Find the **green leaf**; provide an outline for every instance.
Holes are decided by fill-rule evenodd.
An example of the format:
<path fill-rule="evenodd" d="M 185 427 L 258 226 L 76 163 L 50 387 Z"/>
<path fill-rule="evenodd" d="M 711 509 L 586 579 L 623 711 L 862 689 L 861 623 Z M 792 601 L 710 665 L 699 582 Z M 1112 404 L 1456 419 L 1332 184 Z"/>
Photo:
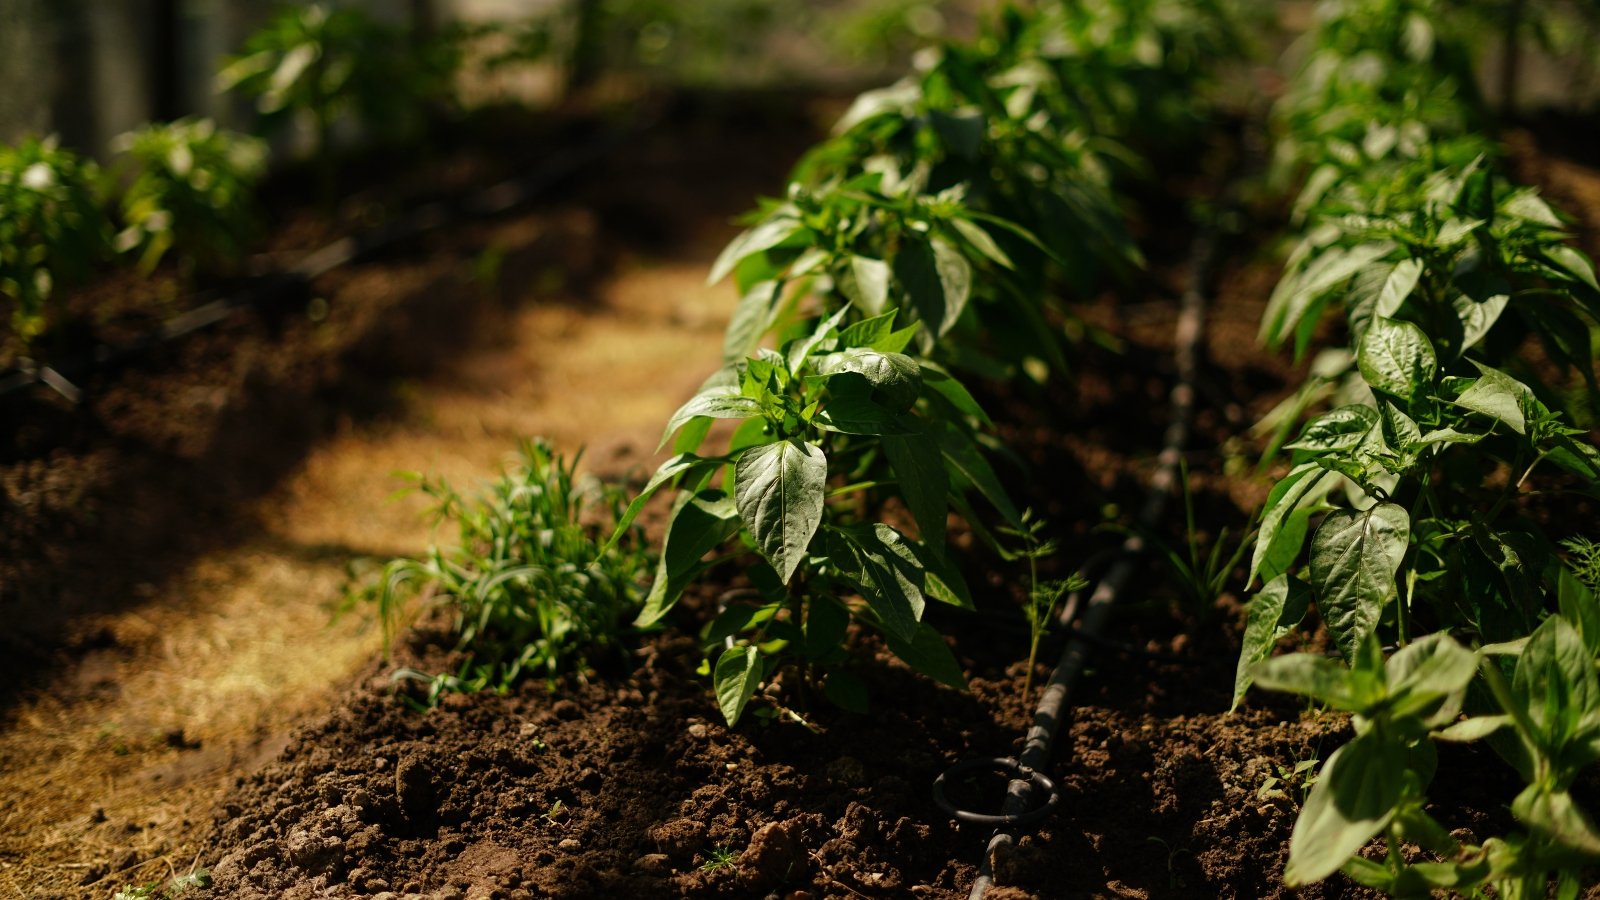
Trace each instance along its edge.
<path fill-rule="evenodd" d="M 1394 316 L 1414 290 L 1420 279 L 1424 268 L 1423 260 L 1411 258 L 1396 264 L 1385 281 L 1379 293 L 1375 309 L 1376 316 L 1386 318 Z"/>
<path fill-rule="evenodd" d="M 959 476 L 984 496 L 1010 525 L 1018 528 L 1022 523 L 1016 508 L 974 440 L 963 432 L 947 423 L 945 429 L 936 436 L 948 471 Z"/>
<path fill-rule="evenodd" d="M 1412 642 L 1394 654 L 1384 666 L 1390 698 L 1389 716 L 1396 720 L 1425 716 L 1430 727 L 1454 719 L 1459 711 L 1461 696 L 1478 670 L 1478 657 L 1444 632 L 1435 632 Z"/>
<path fill-rule="evenodd" d="M 916 671 L 950 687 L 966 689 L 966 681 L 959 663 L 941 635 L 927 623 L 918 623 L 909 641 L 891 632 L 886 634 L 886 641 L 892 652 Z"/>
<path fill-rule="evenodd" d="M 723 365 L 731 365 L 751 355 L 770 326 L 782 296 L 783 282 L 770 280 L 757 283 L 740 299 L 725 334 L 723 350 Z"/>
<path fill-rule="evenodd" d="M 1452 296 L 1451 304 L 1462 327 L 1463 335 L 1459 349 L 1463 352 L 1477 344 L 1499 319 L 1509 302 L 1509 294 L 1495 293 L 1481 299 L 1462 293 Z"/>
<path fill-rule="evenodd" d="M 1524 399 L 1531 396 L 1529 389 L 1508 375 L 1495 369 L 1475 363 L 1482 374 L 1453 401 L 1455 405 L 1474 411 L 1504 424 L 1517 434 L 1526 434 L 1526 420 L 1523 408 Z"/>
<path fill-rule="evenodd" d="M 1354 677 L 1348 668 L 1336 660 L 1312 653 L 1295 653 L 1268 659 L 1251 667 L 1250 674 L 1253 682 L 1264 689 L 1299 694 L 1313 698 L 1339 709 L 1350 711 L 1361 708 L 1365 699 L 1356 690 L 1353 681 Z"/>
<path fill-rule="evenodd" d="M 666 445 L 678 428 L 693 419 L 699 417 L 729 419 L 743 419 L 762 415 L 763 410 L 759 400 L 741 395 L 736 387 L 720 386 L 695 396 L 676 411 L 669 420 L 658 448 Z"/>
<path fill-rule="evenodd" d="M 1512 811 L 1515 816 L 1535 830 L 1563 847 L 1592 859 L 1600 856 L 1600 833 L 1566 790 L 1551 790 L 1547 785 L 1533 784 L 1524 789 L 1513 802 Z"/>
<path fill-rule="evenodd" d="M 720 281 L 746 257 L 774 248 L 783 243 L 802 229 L 803 224 L 788 211 L 767 219 L 736 237 L 722 252 L 714 263 L 707 284 L 714 284 Z"/>
<path fill-rule="evenodd" d="M 898 532 L 887 524 L 862 524 L 828 529 L 829 558 L 842 575 L 858 589 L 891 637 L 907 642 L 914 642 L 926 602 L 923 590 L 927 573 L 912 549 Z"/>
<path fill-rule="evenodd" d="M 1558 577 L 1558 606 L 1561 616 L 1573 624 L 1583 640 L 1584 645 L 1591 656 L 1600 658 L 1600 604 L 1592 591 L 1565 565 L 1560 565 Z"/>
<path fill-rule="evenodd" d="M 1277 346 L 1288 334 L 1292 333 L 1315 301 L 1345 282 L 1370 263 L 1387 255 L 1394 248 L 1391 243 L 1373 243 L 1350 248 L 1332 247 L 1323 251 L 1301 270 L 1281 280 L 1273 292 L 1263 317 L 1261 335 L 1271 346 Z"/>
<path fill-rule="evenodd" d="M 840 286 L 846 297 L 869 315 L 879 315 L 884 313 L 888 306 L 891 271 L 889 264 L 882 260 L 851 254 L 847 271 L 841 281 Z"/>
<path fill-rule="evenodd" d="M 1572 738 L 1582 737 L 1580 724 L 1600 707 L 1600 686 L 1597 682 L 1594 659 L 1574 627 L 1560 616 L 1550 616 L 1535 630 L 1518 660 L 1513 676 L 1513 692 L 1536 729 L 1539 743 L 1548 754 L 1557 755 Z"/>
<path fill-rule="evenodd" d="M 1362 376 L 1372 388 L 1409 401 L 1431 387 L 1438 371 L 1436 355 L 1424 332 L 1413 323 L 1382 317 L 1375 317 L 1363 338 L 1356 358 Z"/>
<path fill-rule="evenodd" d="M 1296 441 L 1285 445 L 1285 449 L 1295 449 L 1323 452 L 1352 448 L 1362 443 L 1368 433 L 1379 421 L 1378 411 L 1369 406 L 1359 405 L 1347 405 L 1335 409 L 1321 415 L 1307 424 Z"/>
<path fill-rule="evenodd" d="M 922 541 L 937 553 L 941 552 L 945 541 L 948 505 L 949 478 L 937 445 L 925 436 L 886 436 L 882 438 L 882 446 L 894 472 L 899 491 L 917 524 Z"/>
<path fill-rule="evenodd" d="M 719 706 L 729 726 L 736 725 L 748 702 L 761 683 L 763 666 L 760 661 L 758 648 L 751 646 L 736 646 L 726 649 L 720 656 L 713 670 L 713 679 Z"/>
<path fill-rule="evenodd" d="M 971 289 L 971 266 L 959 251 L 941 239 L 907 235 L 894 261 L 894 273 L 932 336 L 941 337 L 952 328 L 965 308 Z"/>
<path fill-rule="evenodd" d="M 909 356 L 899 353 L 885 353 L 868 348 L 855 347 L 825 356 L 817 368 L 820 373 L 829 376 L 847 372 L 859 374 L 872 385 L 874 399 L 893 412 L 908 411 L 921 393 L 922 381 L 921 371 L 917 362 Z"/>
<path fill-rule="evenodd" d="M 1554 266 L 1595 291 L 1600 291 L 1600 283 L 1597 283 L 1594 266 L 1586 256 L 1574 248 L 1564 245 L 1557 245 L 1543 250 L 1545 256 Z"/>
<path fill-rule="evenodd" d="M 1385 603 L 1396 594 L 1395 575 L 1408 548 L 1410 519 L 1404 508 L 1384 501 L 1365 511 L 1339 510 L 1329 514 L 1317 530 L 1311 541 L 1310 574 L 1319 609 L 1345 659 L 1354 659 L 1357 649 L 1374 631 Z"/>
<path fill-rule="evenodd" d="M 1273 487 L 1263 509 L 1247 584 L 1253 584 L 1259 574 L 1269 579 L 1286 570 L 1299 553 L 1304 535 L 1304 519 L 1300 521 L 1301 528 L 1285 528 L 1291 517 L 1307 499 L 1321 497 L 1335 477 L 1313 462 L 1298 465 Z"/>
<path fill-rule="evenodd" d="M 898 310 L 891 311 L 855 322 L 847 326 L 839 332 L 839 345 L 841 349 L 864 347 L 882 350 L 875 345 L 891 336 L 894 332 L 894 323 Z"/>
<path fill-rule="evenodd" d="M 674 605 L 689 581 L 699 570 L 702 558 L 734 534 L 738 528 L 738 515 L 733 498 L 714 489 L 693 494 L 681 494 L 675 503 L 668 524 L 654 581 L 643 608 L 634 624 L 640 628 L 649 627 L 661 619 Z"/>
<path fill-rule="evenodd" d="M 1488 715 L 1465 719 L 1435 732 L 1431 736 L 1436 740 L 1448 742 L 1472 742 L 1484 739 L 1511 724 L 1511 717 L 1507 715 Z"/>
<path fill-rule="evenodd" d="M 878 401 L 878 393 L 864 375 L 853 372 L 842 372 L 828 378 L 828 397 L 814 423 L 823 429 L 849 434 L 874 435 L 900 435 L 916 433 L 915 421 Z"/>
<path fill-rule="evenodd" d="M 986 425 L 993 425 L 992 421 L 962 383 L 942 367 L 927 360 L 920 362 L 923 379 L 923 383 L 948 401 L 959 411 L 975 418 Z"/>
<path fill-rule="evenodd" d="M 949 224 L 975 248 L 984 256 L 1006 269 L 1014 269 L 1014 264 L 985 229 L 970 220 L 960 217 L 949 220 Z"/>
<path fill-rule="evenodd" d="M 1271 579 L 1252 599 L 1247 606 L 1246 625 L 1236 670 L 1231 708 L 1235 710 L 1253 682 L 1252 670 L 1255 665 L 1269 658 L 1276 643 L 1301 622 L 1307 612 L 1311 596 L 1304 582 L 1286 575 L 1279 575 Z"/>
<path fill-rule="evenodd" d="M 1405 794 L 1407 762 L 1403 747 L 1384 741 L 1376 731 L 1355 738 L 1328 758 L 1293 829 L 1284 880 L 1291 887 L 1312 883 L 1330 876 L 1389 824 Z"/>
<path fill-rule="evenodd" d="M 735 467 L 735 496 L 740 517 L 755 540 L 757 547 L 786 585 L 805 556 L 811 540 L 821 522 L 826 491 L 827 463 L 822 450 L 814 444 L 785 440 L 752 448 L 741 456 Z"/>

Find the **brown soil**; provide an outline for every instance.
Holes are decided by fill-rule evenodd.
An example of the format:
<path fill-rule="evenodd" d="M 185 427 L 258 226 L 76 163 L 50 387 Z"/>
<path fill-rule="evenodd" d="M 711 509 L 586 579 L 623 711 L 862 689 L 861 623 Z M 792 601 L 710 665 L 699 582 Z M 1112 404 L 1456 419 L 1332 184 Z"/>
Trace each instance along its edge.
<path fill-rule="evenodd" d="M 702 186 L 750 173 L 755 153 L 720 127 L 674 144 L 679 168 L 622 165 L 582 190 L 568 213 L 579 236 L 501 284 L 537 284 L 537 272 L 594 272 L 591 290 L 550 289 L 574 304 L 475 317 L 450 354 L 396 385 L 392 371 L 353 390 L 347 350 L 334 350 L 324 381 L 302 389 L 331 419 L 290 444 L 289 458 L 207 502 L 191 471 L 227 473 L 267 431 L 240 415 L 234 455 L 207 456 L 214 436 L 140 469 L 166 479 L 148 495 L 175 507 L 123 551 L 112 547 L 103 523 L 135 521 L 107 499 L 109 481 L 74 487 L 106 511 L 44 569 L 100 604 L 71 607 L 43 638 L 47 669 L 80 686 L 16 702 L 0 750 L 10 808 L 0 853 L 0 885 L 30 896 L 106 896 L 114 886 L 209 867 L 216 897 L 530 898 L 535 897 L 965 897 L 987 833 L 954 823 L 931 799 L 931 781 L 955 761 L 1015 753 L 1031 712 L 1022 695 L 1024 637 L 1014 616 L 938 614 L 973 685 L 962 694 L 913 676 L 867 635 L 854 636 L 854 666 L 869 682 L 875 706 L 865 717 L 812 707 L 810 725 L 753 721 L 733 731 L 721 726 L 691 635 L 720 585 L 706 585 L 630 658 L 555 687 L 529 683 L 507 695 L 456 696 L 425 716 L 402 707 L 370 644 L 306 638 L 313 612 L 337 593 L 333 569 L 353 556 L 415 549 L 415 531 L 361 528 L 389 467 L 457 474 L 480 471 L 524 433 L 567 425 L 557 443 L 590 442 L 596 467 L 617 473 L 648 458 L 655 427 L 713 364 L 721 298 L 695 287 L 734 211 L 777 176 L 713 212 Z M 1025 897 L 1367 897 L 1342 878 L 1295 893 L 1278 884 L 1300 791 L 1262 792 L 1268 777 L 1333 750 L 1349 731 L 1340 717 L 1304 718 L 1295 703 L 1262 697 L 1227 715 L 1240 600 L 1229 593 L 1213 608 L 1183 602 L 1158 565 L 1148 565 L 1113 627 L 1116 640 L 1077 687 L 1050 772 L 1061 790 L 1061 808 L 998 864 L 997 900 Z M 1028 470 L 1007 473 L 1021 494 L 1060 525 L 1064 566 L 1076 566 L 1117 539 L 1092 526 L 1137 504 L 1165 416 L 1172 290 L 1181 280 L 1181 246 L 1132 297 L 1097 299 L 1079 312 L 1125 342 L 1123 355 L 1088 349 L 1074 385 L 986 398 Z M 1276 265 L 1240 255 L 1220 273 L 1192 463 L 1200 521 L 1238 535 L 1267 489 L 1238 433 L 1284 391 L 1294 373 L 1254 345 L 1255 324 Z M 290 657 L 270 689 L 221 695 L 217 669 L 205 669 L 181 697 L 192 703 L 241 703 L 231 719 L 215 710 L 178 729 L 92 738 L 91 723 L 134 691 L 162 690 L 192 661 L 184 620 L 216 615 L 213 634 L 226 634 L 227 592 L 240 581 L 222 560 L 271 551 L 292 559 L 271 599 L 300 609 L 257 653 Z M 1482 838 L 1503 831 L 1515 783 L 1489 755 L 1462 751 L 1442 765 L 1433 814 Z M 140 558 L 180 535 L 195 545 L 158 554 L 159 587 L 111 604 L 86 576 L 61 575 L 61 560 Z M 613 363 L 612 328 L 671 343 L 677 366 Z M 1018 572 L 975 555 L 973 588 L 1000 600 L 1022 593 Z M 361 296 L 364 274 L 390 286 L 428 257 L 361 269 L 323 289 L 335 297 Z M 507 222 L 440 242 L 455 272 L 515 223 Z M 451 665 L 438 633 L 418 630 L 395 662 L 437 669 Z M 447 315 L 381 337 L 424 355 L 441 328 L 462 327 Z M 640 397 L 621 414 L 597 406 L 602 377 L 620 379 Z M 156 802 L 157 782 L 187 782 L 176 806 Z M 352 688 L 331 698 L 316 689 L 359 669 Z M 147 694 L 132 709 L 172 717 L 172 707 Z M 166 679 L 140 683 L 138 671 L 166 656 Z M 649 278 L 628 280 L 627 259 L 647 259 Z M 414 275 L 414 295 L 434 295 L 428 278 Z M 115 585 L 145 583 L 111 565 Z M 323 665 L 298 682 L 294 665 Z M 230 657 L 226 643 L 200 656 Z M 1162 535 L 1181 543 L 1181 522 Z M 175 604 L 169 586 L 193 593 Z"/>

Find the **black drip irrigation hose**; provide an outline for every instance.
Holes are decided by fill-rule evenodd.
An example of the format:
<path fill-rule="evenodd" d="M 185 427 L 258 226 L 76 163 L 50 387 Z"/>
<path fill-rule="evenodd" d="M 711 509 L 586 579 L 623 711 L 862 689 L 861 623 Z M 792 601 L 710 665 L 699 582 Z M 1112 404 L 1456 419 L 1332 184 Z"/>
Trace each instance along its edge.
<path fill-rule="evenodd" d="M 1086 665 L 1113 606 L 1129 582 L 1147 542 L 1136 531 L 1122 541 L 1117 559 L 1096 585 L 1080 615 L 1077 602 L 1068 602 L 1062 612 L 1062 625 L 1070 629 L 1070 637 L 1042 693 L 1021 753 L 1016 759 L 981 760 L 960 764 L 957 768 L 988 765 L 992 770 L 1009 771 L 1012 777 L 999 815 L 984 818 L 983 823 L 997 825 L 987 844 L 968 900 L 981 900 L 994 884 L 994 860 L 1015 845 L 1017 830 L 1041 817 L 1060 800 L 1051 782 L 1041 774 L 1049 765 L 1052 744 L 1065 713 L 1068 692 Z M 1218 255 L 1219 227 L 1214 223 L 1200 232 L 1191 247 L 1189 276 L 1180 303 L 1175 339 L 1176 381 L 1170 393 L 1170 416 L 1155 470 L 1137 520 L 1147 529 L 1158 525 L 1168 499 L 1179 483 L 1179 466 L 1193 419 L 1210 273 Z M 961 810 L 957 820 L 977 822 L 968 811 Z M 935 789 L 936 802 L 942 798 L 942 776 Z M 1041 789 L 1047 793 L 1042 805 L 1034 799 Z"/>
<path fill-rule="evenodd" d="M 102 344 L 51 367 L 24 358 L 13 371 L 0 377 L 0 402 L 11 401 L 33 385 L 45 385 L 75 405 L 84 398 L 78 383 L 100 370 L 128 362 L 165 344 L 227 320 L 242 309 L 259 307 L 306 292 L 312 280 L 329 272 L 448 225 L 505 214 L 538 198 L 556 184 L 638 138 L 665 118 L 665 111 L 659 104 L 630 123 L 613 127 L 577 146 L 544 159 L 530 171 L 482 189 L 459 201 L 434 201 L 415 208 L 397 220 L 359 234 L 343 237 L 307 255 L 291 267 L 252 279 L 250 283 L 168 320 L 148 334 L 117 345 Z M 200 292 L 195 300 L 215 293 Z"/>

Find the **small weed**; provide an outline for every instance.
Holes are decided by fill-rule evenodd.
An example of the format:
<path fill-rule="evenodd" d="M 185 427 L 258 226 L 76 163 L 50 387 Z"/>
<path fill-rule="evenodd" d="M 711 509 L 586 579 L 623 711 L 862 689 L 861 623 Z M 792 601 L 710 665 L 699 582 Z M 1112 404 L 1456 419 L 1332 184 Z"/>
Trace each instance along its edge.
<path fill-rule="evenodd" d="M 706 860 L 698 869 L 707 872 L 714 871 L 732 866 L 740 854 L 729 846 L 719 846 L 708 851 Z"/>
<path fill-rule="evenodd" d="M 457 645 L 469 655 L 455 673 L 428 673 L 401 668 L 394 679 L 427 684 L 426 700 L 413 703 L 431 708 L 445 692 L 504 691 L 525 673 L 540 673 L 548 679 L 586 665 L 590 654 L 611 649 L 642 601 L 641 582 L 652 566 L 639 529 L 624 530 L 620 541 L 602 545 L 621 515 L 622 499 L 616 488 L 576 478 L 577 458 L 567 462 L 546 443 L 532 440 L 522 448 L 521 464 L 495 481 L 478 497 L 465 497 L 445 482 L 413 474 L 416 489 L 433 500 L 432 519 L 455 524 L 459 536 L 453 547 L 433 547 L 421 558 L 400 558 L 387 563 L 380 576 L 350 589 L 345 606 L 374 602 L 389 640 L 418 597 L 450 612 Z"/>
<path fill-rule="evenodd" d="M 1291 766 L 1275 765 L 1276 774 L 1266 778 L 1256 792 L 1256 798 L 1263 800 L 1273 799 L 1290 800 L 1302 802 L 1312 786 L 1316 783 L 1318 776 L 1317 770 L 1320 760 L 1314 755 L 1309 758 L 1297 761 Z M 1296 795 L 1291 798 L 1291 792 Z"/>
<path fill-rule="evenodd" d="M 1054 540 L 1042 539 L 1041 535 L 1047 526 L 1045 520 L 1035 517 L 1032 510 L 1028 509 L 1022 512 L 1020 527 L 1002 526 L 999 530 L 1003 535 L 1022 541 L 1022 549 L 1014 552 L 1016 558 L 1027 559 L 1029 566 L 1029 595 L 1024 610 L 1030 631 L 1029 653 L 1023 694 L 1025 698 L 1030 694 L 1033 675 L 1041 642 L 1049 628 L 1057 607 L 1064 596 L 1087 586 L 1088 582 L 1081 574 L 1075 573 L 1067 579 L 1040 581 L 1038 573 L 1038 561 L 1054 555 L 1058 549 Z"/>
<path fill-rule="evenodd" d="M 190 888 L 203 889 L 211 886 L 211 876 L 207 870 L 201 869 L 189 874 L 175 877 L 163 887 L 159 881 L 136 886 L 126 886 L 113 895 L 112 900 L 174 900 L 184 895 Z"/>

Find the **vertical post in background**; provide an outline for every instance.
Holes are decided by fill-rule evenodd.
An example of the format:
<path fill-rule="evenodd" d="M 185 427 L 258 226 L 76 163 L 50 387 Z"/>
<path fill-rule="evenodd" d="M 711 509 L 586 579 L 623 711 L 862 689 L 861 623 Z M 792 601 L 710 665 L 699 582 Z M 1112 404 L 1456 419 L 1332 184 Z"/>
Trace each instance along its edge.
<path fill-rule="evenodd" d="M 582 91 L 592 85 L 599 76 L 604 47 L 603 20 L 603 0 L 574 0 L 574 10 L 575 18 L 572 47 L 567 76 L 566 91 L 569 96 Z"/>
<path fill-rule="evenodd" d="M 1521 59 L 1521 34 L 1525 0 L 1507 0 L 1500 86 L 1503 118 L 1508 121 L 1516 117 Z"/>
<path fill-rule="evenodd" d="M 183 79 L 183 69 L 186 58 L 182 30 L 184 26 L 180 12 L 181 0 L 151 0 L 151 51 L 149 60 L 150 104 L 153 121 L 169 121 L 179 118 L 188 112 Z"/>

